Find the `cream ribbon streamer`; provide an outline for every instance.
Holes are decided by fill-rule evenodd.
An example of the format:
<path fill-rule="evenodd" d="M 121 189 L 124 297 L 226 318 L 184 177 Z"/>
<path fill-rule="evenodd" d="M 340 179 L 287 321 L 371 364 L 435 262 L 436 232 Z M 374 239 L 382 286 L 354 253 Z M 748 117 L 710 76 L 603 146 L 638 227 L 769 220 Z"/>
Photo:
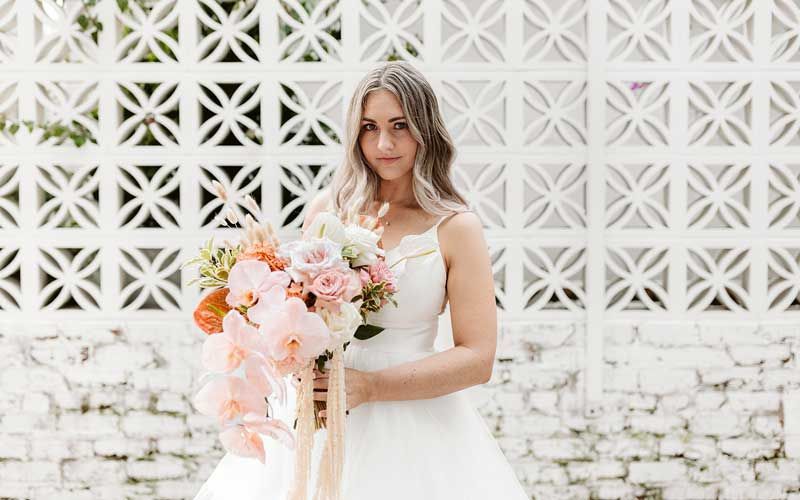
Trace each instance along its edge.
<path fill-rule="evenodd" d="M 319 466 L 314 500 L 340 500 L 344 458 L 344 439 L 346 412 L 345 372 L 342 346 L 333 352 L 328 384 L 326 411 L 327 415 L 326 424 L 327 434 Z M 311 459 L 315 430 L 315 421 L 313 397 L 313 374 L 314 360 L 303 369 L 297 395 L 297 444 L 295 452 L 295 463 L 293 484 L 287 500 L 308 500 L 308 483 L 310 479 Z"/>

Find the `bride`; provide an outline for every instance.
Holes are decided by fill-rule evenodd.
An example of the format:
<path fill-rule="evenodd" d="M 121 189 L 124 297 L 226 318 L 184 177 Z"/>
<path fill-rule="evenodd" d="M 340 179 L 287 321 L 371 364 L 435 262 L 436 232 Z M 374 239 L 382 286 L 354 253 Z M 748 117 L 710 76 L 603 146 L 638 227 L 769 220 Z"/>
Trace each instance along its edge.
<path fill-rule="evenodd" d="M 388 201 L 391 209 L 382 217 L 385 258 L 397 278 L 396 306 L 387 303 L 379 313 L 370 313 L 368 323 L 386 328 L 378 335 L 367 340 L 353 339 L 344 352 L 347 414 L 342 495 L 343 500 L 528 500 L 513 470 L 465 390 L 490 380 L 496 348 L 497 322 L 491 262 L 480 221 L 454 187 L 449 176 L 455 150 L 440 113 L 435 94 L 425 77 L 407 62 L 389 62 L 376 67 L 361 80 L 350 101 L 346 126 L 346 159 L 336 171 L 330 188 L 322 191 L 308 206 L 303 231 L 321 210 L 341 211 L 354 206 L 374 216 L 382 202 Z M 229 453 L 222 458 L 194 500 L 284 500 L 293 477 L 293 453 L 265 435 L 266 464 Z M 434 350 L 438 319 L 449 302 L 454 347 L 440 351 Z M 272 405 L 274 415 L 288 423 L 294 421 L 294 391 L 283 408 Z M 315 372 L 315 400 L 327 400 L 327 373 Z M 315 433 L 314 462 L 319 462 L 326 430 Z"/>

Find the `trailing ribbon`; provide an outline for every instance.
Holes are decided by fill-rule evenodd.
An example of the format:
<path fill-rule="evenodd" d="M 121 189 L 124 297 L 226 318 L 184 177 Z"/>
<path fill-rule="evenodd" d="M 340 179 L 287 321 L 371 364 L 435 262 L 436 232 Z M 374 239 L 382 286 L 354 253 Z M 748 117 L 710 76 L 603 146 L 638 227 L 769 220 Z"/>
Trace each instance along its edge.
<path fill-rule="evenodd" d="M 333 353 L 328 383 L 326 412 L 327 416 L 326 423 L 327 435 L 319 466 L 314 500 L 340 500 L 344 460 L 344 439 L 346 411 L 345 372 L 342 347 L 340 346 Z M 287 500 L 307 500 L 308 484 L 310 478 L 311 458 L 316 428 L 313 397 L 313 361 L 303 369 L 297 395 L 297 445 L 295 451 L 295 470 L 293 484 Z"/>

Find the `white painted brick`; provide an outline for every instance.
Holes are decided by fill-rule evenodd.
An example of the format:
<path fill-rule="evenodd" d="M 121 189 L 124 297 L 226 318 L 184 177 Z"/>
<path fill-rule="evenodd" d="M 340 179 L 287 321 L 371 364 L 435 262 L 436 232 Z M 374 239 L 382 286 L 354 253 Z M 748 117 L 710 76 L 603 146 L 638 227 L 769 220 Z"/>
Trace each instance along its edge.
<path fill-rule="evenodd" d="M 733 414 L 722 411 L 704 411 L 698 413 L 690 419 L 689 426 L 690 432 L 701 435 L 724 437 L 732 437 L 741 435 L 747 430 L 747 419 L 745 416 Z"/>
<path fill-rule="evenodd" d="M 780 441 L 761 438 L 750 438 L 741 437 L 737 438 L 731 438 L 721 439 L 718 444 L 720 450 L 729 455 L 736 458 L 756 459 L 763 458 L 771 458 L 775 456 L 777 451 L 780 447 Z"/>
<path fill-rule="evenodd" d="M 564 370 L 573 370 L 577 368 L 580 354 L 576 348 L 571 346 L 560 347 L 541 350 L 540 355 L 534 363 L 536 367 L 541 369 Z"/>
<path fill-rule="evenodd" d="M 506 457 L 510 460 L 518 460 L 524 457 L 528 457 L 531 453 L 528 445 L 528 441 L 525 437 L 515 436 L 498 436 L 496 439 L 500 447 L 503 451 Z"/>
<path fill-rule="evenodd" d="M 18 481 L 46 483 L 54 483 L 61 480 L 61 476 L 59 464 L 40 461 L 21 462 L 19 461 L 9 460 L 0 462 L 0 485 L 6 481 Z"/>
<path fill-rule="evenodd" d="M 629 464 L 629 468 L 628 479 L 634 483 L 652 485 L 659 485 L 681 480 L 683 479 L 686 473 L 686 467 L 681 461 L 675 460 L 665 460 L 667 461 L 641 462 L 633 462 Z"/>
<path fill-rule="evenodd" d="M 176 370 L 168 368 L 162 368 L 160 369 L 150 369 L 133 372 L 131 379 L 135 389 L 139 389 L 157 391 L 169 391 L 185 393 L 200 389 L 192 387 L 192 372 L 185 370 Z"/>
<path fill-rule="evenodd" d="M 605 389 L 609 391 L 620 392 L 638 392 L 638 378 L 639 368 L 635 368 L 628 366 L 614 366 L 606 364 L 603 370 L 603 384 Z"/>
<path fill-rule="evenodd" d="M 50 407 L 50 401 L 48 396 L 43 393 L 36 393 L 32 392 L 24 395 L 22 405 L 22 410 L 24 413 L 37 414 L 45 414 L 49 413 Z"/>
<path fill-rule="evenodd" d="M 674 413 L 687 407 L 691 404 L 691 397 L 687 394 L 669 394 L 662 397 L 659 402 L 658 407 L 662 412 L 669 413 Z"/>
<path fill-rule="evenodd" d="M 620 478 L 626 476 L 626 467 L 624 463 L 620 461 L 604 460 L 598 461 L 569 463 L 567 466 L 567 473 L 571 482 L 597 481 L 599 479 L 607 479 Z"/>
<path fill-rule="evenodd" d="M 637 488 L 629 484 L 622 480 L 599 480 L 592 483 L 593 498 L 600 500 L 607 500 L 630 499 L 635 498 L 635 493 Z"/>
<path fill-rule="evenodd" d="M 762 483 L 755 484 L 745 483 L 736 483 L 730 484 L 726 483 L 721 485 L 720 496 L 719 498 L 727 500 L 782 500 L 786 496 L 784 487 L 780 484 Z"/>
<path fill-rule="evenodd" d="M 52 393 L 57 390 L 66 390 L 67 386 L 63 376 L 53 369 L 43 367 L 13 366 L 5 369 L 0 374 L 0 386 L 4 392 L 18 393 L 41 392 Z"/>
<path fill-rule="evenodd" d="M 775 369 L 764 369 L 762 374 L 763 386 L 765 390 L 796 390 L 800 389 L 800 370 L 796 368 L 777 368 Z M 799 358 L 795 355 L 795 359 Z"/>
<path fill-rule="evenodd" d="M 721 408 L 724 410 L 748 414 L 768 414 L 778 412 L 781 401 L 781 395 L 777 392 L 760 392 L 738 391 L 729 391 L 726 393 L 727 399 L 726 404 Z"/>
<path fill-rule="evenodd" d="M 700 368 L 698 371 L 702 385 L 719 385 L 729 383 L 733 381 L 742 383 L 746 381 L 758 379 L 760 368 L 747 366 L 748 367 L 736 366 L 737 367 L 719 368 Z"/>
<path fill-rule="evenodd" d="M 580 485 L 560 486 L 537 486 L 532 487 L 533 498 L 539 499 L 539 498 L 551 500 L 588 500 L 590 497 L 589 489 L 585 486 Z"/>
<path fill-rule="evenodd" d="M 169 412 L 186 414 L 190 411 L 190 407 L 184 396 L 178 393 L 170 392 L 162 393 L 158 396 L 158 401 L 156 406 L 156 410 L 162 412 Z"/>
<path fill-rule="evenodd" d="M 776 344 L 768 345 L 737 345 L 729 347 L 729 353 L 736 363 L 742 365 L 761 365 L 771 367 L 779 366 L 784 362 L 790 359 L 791 355 L 791 350 L 788 345 Z"/>
<path fill-rule="evenodd" d="M 45 431 L 54 431 L 56 426 L 56 417 L 50 414 L 44 415 L 12 414 L 0 416 L 0 427 L 3 433 L 16 434 L 30 434 Z"/>
<path fill-rule="evenodd" d="M 155 362 L 155 360 L 152 350 L 144 345 L 133 345 L 116 343 L 97 347 L 89 360 L 99 367 L 114 366 L 124 366 L 129 369 L 142 369 Z"/>
<path fill-rule="evenodd" d="M 90 437 L 96 437 L 119 434 L 120 417 L 114 414 L 105 414 L 90 412 L 85 414 L 75 413 L 65 413 L 60 416 L 58 420 L 58 427 L 59 431 L 75 435 Z"/>
<path fill-rule="evenodd" d="M 793 488 L 800 488 L 800 462 L 795 460 L 777 459 L 778 460 L 755 462 L 755 468 L 758 481 L 782 483 Z"/>
<path fill-rule="evenodd" d="M 643 343 L 666 347 L 675 346 L 696 346 L 701 344 L 701 340 L 698 329 L 695 325 L 687 325 L 683 322 L 657 322 L 653 321 L 638 326 L 639 338 Z"/>
<path fill-rule="evenodd" d="M 628 418 L 629 425 L 632 430 L 636 432 L 642 432 L 661 435 L 674 432 L 686 426 L 686 420 L 681 417 L 673 415 L 633 415 Z"/>
<path fill-rule="evenodd" d="M 126 464 L 128 476 L 134 479 L 139 480 L 174 479 L 185 477 L 188 472 L 187 467 L 183 460 L 176 457 L 161 456 L 153 460 L 137 460 Z"/>
<path fill-rule="evenodd" d="M 694 370 L 688 369 L 655 369 L 641 370 L 639 380 L 642 393 L 661 395 L 677 392 L 682 392 L 688 390 L 696 385 L 697 381 L 697 376 Z"/>
<path fill-rule="evenodd" d="M 783 428 L 778 415 L 758 415 L 751 417 L 750 421 L 752 429 L 754 433 L 762 437 L 772 438 L 779 437 L 783 438 Z"/>
<path fill-rule="evenodd" d="M 694 406 L 698 411 L 707 410 L 714 410 L 720 408 L 726 400 L 725 393 L 718 391 L 714 391 L 704 390 L 706 391 L 699 392 L 694 395 Z"/>
<path fill-rule="evenodd" d="M 24 461 L 28 456 L 28 440 L 23 436 L 13 436 L 0 434 L 0 459 L 16 459 Z"/>
<path fill-rule="evenodd" d="M 656 458 L 658 443 L 655 437 L 646 435 L 637 437 L 627 436 L 624 435 L 616 437 L 600 439 L 595 446 L 596 451 L 603 457 L 619 459 L 637 459 Z"/>
<path fill-rule="evenodd" d="M 121 423 L 121 428 L 127 437 L 157 437 L 178 436 L 182 435 L 188 429 L 183 418 L 173 416 L 142 413 L 130 413 L 123 417 Z"/>
<path fill-rule="evenodd" d="M 125 463 L 121 461 L 117 461 L 98 459 L 86 459 L 79 461 L 68 461 L 64 462 L 62 470 L 66 481 L 80 482 L 94 485 L 103 484 L 118 484 L 126 481 Z"/>
<path fill-rule="evenodd" d="M 93 457 L 92 443 L 84 437 L 80 435 L 64 437 L 64 433 L 58 432 L 51 435 L 38 435 L 30 440 L 31 458 L 37 460 L 58 462 L 67 459 L 80 459 Z M 58 436 L 54 440 L 54 436 Z"/>
<path fill-rule="evenodd" d="M 609 345 L 626 345 L 632 343 L 636 338 L 636 326 L 629 324 L 618 324 L 612 323 L 604 326 L 603 330 L 605 342 Z"/>
<path fill-rule="evenodd" d="M 719 491 L 719 486 L 715 485 L 707 485 L 688 483 L 679 483 L 665 486 L 662 491 L 662 498 L 665 500 L 709 500 L 716 499 Z"/>
<path fill-rule="evenodd" d="M 151 449 L 149 441 L 143 438 L 137 439 L 121 437 L 109 437 L 111 438 L 97 439 L 94 443 L 94 451 L 96 455 L 111 457 L 142 456 L 146 454 Z"/>
<path fill-rule="evenodd" d="M 784 424 L 785 441 L 784 445 L 785 449 L 785 454 L 787 458 L 800 458 L 800 391 L 785 392 L 783 396 L 782 415 L 782 420 Z"/>
<path fill-rule="evenodd" d="M 666 457 L 683 457 L 687 459 L 698 461 L 713 460 L 717 457 L 718 453 L 716 441 L 711 438 L 683 435 L 670 435 L 663 438 L 660 443 L 659 454 Z"/>
<path fill-rule="evenodd" d="M 769 343 L 769 339 L 759 331 L 758 325 L 743 323 L 733 323 L 729 324 L 702 324 L 698 326 L 699 335 L 703 343 L 711 345 L 727 345 L 750 344 L 765 344 Z"/>
<path fill-rule="evenodd" d="M 572 438 L 556 439 L 535 439 L 532 441 L 531 448 L 534 456 L 541 458 L 553 460 L 576 460 L 588 458 L 590 455 L 587 443 L 581 439 Z"/>
<path fill-rule="evenodd" d="M 517 421 L 518 427 L 510 423 L 504 424 L 511 430 L 517 430 L 521 433 L 531 436 L 551 436 L 565 431 L 560 418 L 556 417 L 539 415 L 521 415 Z"/>

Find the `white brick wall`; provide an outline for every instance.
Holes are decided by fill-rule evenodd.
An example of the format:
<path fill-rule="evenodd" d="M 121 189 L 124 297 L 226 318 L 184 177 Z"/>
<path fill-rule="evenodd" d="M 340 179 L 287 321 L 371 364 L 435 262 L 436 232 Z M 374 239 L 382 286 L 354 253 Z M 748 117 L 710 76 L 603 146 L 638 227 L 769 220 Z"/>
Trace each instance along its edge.
<path fill-rule="evenodd" d="M 583 417 L 583 325 L 562 324 L 510 325 L 502 329 L 493 379 L 473 392 L 475 400 L 533 499 L 643 498 L 684 499 L 710 498 L 800 499 L 800 379 L 798 363 L 800 327 L 724 325 L 657 325 L 615 324 L 605 332 L 604 411 L 594 419 Z M 196 389 L 201 337 L 187 325 L 147 324 L 139 326 L 108 324 L 24 326 L 0 324 L 0 498 L 94 499 L 99 498 L 190 499 L 223 455 L 213 421 L 195 413 L 188 402 Z"/>

